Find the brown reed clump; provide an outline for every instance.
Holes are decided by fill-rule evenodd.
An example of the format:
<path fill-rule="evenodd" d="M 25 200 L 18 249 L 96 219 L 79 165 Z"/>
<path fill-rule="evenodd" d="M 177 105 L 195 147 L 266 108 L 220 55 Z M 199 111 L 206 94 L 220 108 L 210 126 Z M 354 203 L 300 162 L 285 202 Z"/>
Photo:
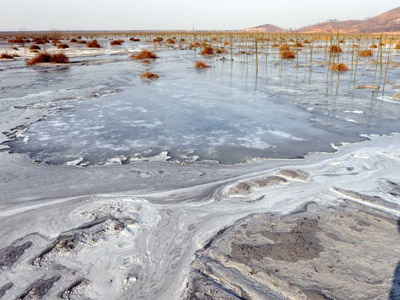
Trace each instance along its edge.
<path fill-rule="evenodd" d="M 0 54 L 0 59 L 13 59 L 14 57 L 15 56 L 8 54 L 7 52 L 5 53 Z"/>
<path fill-rule="evenodd" d="M 343 51 L 341 47 L 336 45 L 331 45 L 330 48 L 330 53 L 342 53 Z"/>
<path fill-rule="evenodd" d="M 371 50 L 372 49 L 375 49 L 379 47 L 375 44 L 374 44 L 370 45 Z"/>
<path fill-rule="evenodd" d="M 295 46 L 299 48 L 303 47 L 303 44 L 300 42 L 296 42 Z"/>
<path fill-rule="evenodd" d="M 363 50 L 359 51 L 359 56 L 362 57 L 369 57 L 373 56 L 373 51 L 371 50 Z"/>
<path fill-rule="evenodd" d="M 342 63 L 338 63 L 340 64 L 336 64 L 332 65 L 331 69 L 334 71 L 348 71 L 349 69 L 347 65 L 348 64 Z"/>
<path fill-rule="evenodd" d="M 162 37 L 158 37 L 154 39 L 153 42 L 158 43 L 162 42 L 164 39 Z"/>
<path fill-rule="evenodd" d="M 39 63 L 60 63 L 64 64 L 69 62 L 69 58 L 64 54 L 62 53 L 50 54 L 46 52 L 43 52 L 38 54 L 26 63 L 28 64 L 26 65 L 35 65 Z"/>
<path fill-rule="evenodd" d="M 131 39 L 130 37 L 130 41 L 135 42 L 139 42 L 140 40 L 141 39 L 137 38 L 132 37 Z"/>
<path fill-rule="evenodd" d="M 197 61 L 195 62 L 195 66 L 198 70 L 199 69 L 209 68 L 210 66 L 204 62 L 202 61 Z"/>
<path fill-rule="evenodd" d="M 59 43 L 61 44 L 58 44 L 57 48 L 60 49 L 66 49 L 70 48 L 68 44 L 64 43 Z"/>
<path fill-rule="evenodd" d="M 157 55 L 150 51 L 146 50 L 142 50 L 142 51 L 136 54 L 132 54 L 131 57 L 137 60 L 141 60 L 156 59 L 157 57 Z"/>
<path fill-rule="evenodd" d="M 280 47 L 280 51 L 289 51 L 290 50 L 290 46 L 287 44 L 282 44 Z"/>
<path fill-rule="evenodd" d="M 271 46 L 274 48 L 278 48 L 279 46 L 279 44 L 277 43 L 275 43 Z"/>
<path fill-rule="evenodd" d="M 200 47 L 200 43 L 190 43 L 189 46 L 190 49 L 196 48 Z"/>
<path fill-rule="evenodd" d="M 281 58 L 284 59 L 294 59 L 295 57 L 295 52 L 288 50 L 284 50 L 280 52 Z"/>
<path fill-rule="evenodd" d="M 94 40 L 86 42 L 86 47 L 89 48 L 101 48 L 100 44 L 96 41 L 98 40 Z"/>
<path fill-rule="evenodd" d="M 396 44 L 395 48 L 396 50 L 400 50 L 400 43 Z"/>
<path fill-rule="evenodd" d="M 70 43 L 77 43 L 77 39 L 73 38 L 70 40 Z"/>
<path fill-rule="evenodd" d="M 303 41 L 304 44 L 310 44 L 311 42 L 310 41 L 306 39 L 306 40 Z"/>
<path fill-rule="evenodd" d="M 122 45 L 124 42 L 124 40 L 120 39 L 118 40 L 114 40 L 110 42 L 110 45 L 114 46 L 118 45 Z"/>
<path fill-rule="evenodd" d="M 31 45 L 29 48 L 30 51 L 33 52 L 40 50 L 41 50 L 40 46 L 36 45 Z"/>
<path fill-rule="evenodd" d="M 171 44 L 171 45 L 176 43 L 174 39 L 173 38 L 169 38 L 166 40 L 167 44 Z"/>
<path fill-rule="evenodd" d="M 221 48 L 217 48 L 215 52 L 218 54 L 224 54 L 229 52 L 225 49 Z"/>
<path fill-rule="evenodd" d="M 214 54 L 214 50 L 211 46 L 207 45 L 205 46 L 204 46 L 202 50 L 201 55 L 212 55 Z"/>
<path fill-rule="evenodd" d="M 159 75 L 155 73 L 151 72 L 145 72 L 141 74 L 141 78 L 144 79 L 150 79 L 148 80 L 154 79 L 158 79 L 159 77 Z"/>

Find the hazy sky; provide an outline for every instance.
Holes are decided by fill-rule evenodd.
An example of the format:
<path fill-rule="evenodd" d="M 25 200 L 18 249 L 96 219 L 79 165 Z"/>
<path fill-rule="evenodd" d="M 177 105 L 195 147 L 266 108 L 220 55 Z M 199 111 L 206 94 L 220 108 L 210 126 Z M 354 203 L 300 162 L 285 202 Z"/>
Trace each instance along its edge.
<path fill-rule="evenodd" d="M 393 8 L 400 6 L 400 0 L 255 0 L 109 0 L 0 0 L 0 31 L 13 30 L 109 30 L 182 29 L 192 30 L 193 26 L 197 30 L 220 29 L 240 29 L 268 23 L 285 28 L 295 28 L 320 22 L 330 19 L 362 19 L 374 16 Z"/>

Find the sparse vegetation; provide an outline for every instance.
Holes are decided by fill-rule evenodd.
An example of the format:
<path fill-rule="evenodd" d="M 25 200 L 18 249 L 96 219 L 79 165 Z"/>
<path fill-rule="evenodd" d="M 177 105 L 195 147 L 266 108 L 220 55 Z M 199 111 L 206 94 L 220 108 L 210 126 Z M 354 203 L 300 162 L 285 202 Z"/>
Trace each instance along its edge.
<path fill-rule="evenodd" d="M 41 50 L 40 46 L 36 45 L 31 45 L 29 48 L 30 52 L 39 52 L 37 51 Z"/>
<path fill-rule="evenodd" d="M 57 45 L 57 48 L 60 49 L 66 49 L 70 48 L 68 44 L 65 43 L 61 43 Z"/>
<path fill-rule="evenodd" d="M 101 48 L 101 47 L 97 40 L 94 40 L 86 42 L 87 49 L 88 48 Z"/>
<path fill-rule="evenodd" d="M 153 79 L 158 79 L 159 77 L 159 75 L 155 73 L 151 72 L 145 72 L 141 74 L 141 78 L 144 79 L 152 80 Z"/>
<path fill-rule="evenodd" d="M 207 45 L 205 46 L 204 46 L 202 50 L 201 55 L 212 55 L 214 54 L 214 50 L 211 46 Z"/>
<path fill-rule="evenodd" d="M 124 40 L 120 39 L 116 40 L 114 40 L 110 42 L 110 45 L 114 46 L 117 45 L 122 45 L 124 42 Z"/>
<path fill-rule="evenodd" d="M 330 48 L 330 53 L 342 53 L 343 51 L 341 47 L 336 45 L 331 45 Z"/>
<path fill-rule="evenodd" d="M 8 54 L 7 52 L 5 53 L 0 54 L 0 59 L 13 59 L 14 57 L 15 56 Z"/>
<path fill-rule="evenodd" d="M 166 40 L 167 44 L 171 44 L 171 45 L 176 43 L 174 39 L 173 38 L 169 38 Z"/>
<path fill-rule="evenodd" d="M 28 64 L 26 65 L 35 65 L 41 63 L 56 63 L 65 64 L 69 62 L 69 58 L 63 53 L 50 54 L 46 52 L 43 52 L 38 54 L 26 63 Z"/>
<path fill-rule="evenodd" d="M 195 66 L 198 70 L 199 69 L 209 68 L 210 66 L 204 62 L 202 61 L 197 61 L 195 62 Z"/>
<path fill-rule="evenodd" d="M 137 54 L 132 54 L 131 57 L 137 60 L 143 60 L 156 59 L 157 57 L 157 55 L 150 51 L 146 50 L 143 50 Z"/>
<path fill-rule="evenodd" d="M 373 54 L 372 50 L 363 50 L 359 51 L 359 56 L 362 57 L 372 57 L 373 55 Z"/>
<path fill-rule="evenodd" d="M 349 69 L 347 65 L 348 64 L 342 63 L 338 63 L 340 64 L 335 64 L 332 66 L 332 70 L 335 71 L 348 71 Z"/>
<path fill-rule="evenodd" d="M 162 42 L 164 39 L 162 37 L 158 37 L 154 39 L 153 42 L 158 43 Z"/>
<path fill-rule="evenodd" d="M 288 50 L 284 50 L 280 52 L 280 55 L 282 59 L 292 59 L 296 58 L 295 52 Z"/>

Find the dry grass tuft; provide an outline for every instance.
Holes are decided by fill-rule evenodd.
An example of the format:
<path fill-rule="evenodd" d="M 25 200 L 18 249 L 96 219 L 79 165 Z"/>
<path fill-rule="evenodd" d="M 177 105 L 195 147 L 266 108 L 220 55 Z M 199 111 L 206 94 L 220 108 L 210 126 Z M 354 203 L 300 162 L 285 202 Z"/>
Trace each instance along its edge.
<path fill-rule="evenodd" d="M 340 64 L 336 64 L 332 65 L 331 69 L 334 71 L 347 71 L 349 70 L 348 66 L 344 63 L 338 63 Z"/>
<path fill-rule="evenodd" d="M 280 46 L 280 51 L 289 51 L 290 50 L 290 46 L 288 44 L 284 44 Z"/>
<path fill-rule="evenodd" d="M 13 55 L 9 54 L 7 52 L 5 53 L 0 54 L 0 59 L 13 59 L 14 57 Z"/>
<path fill-rule="evenodd" d="M 148 80 L 154 79 L 158 79 L 159 77 L 159 75 L 155 73 L 151 72 L 145 72 L 141 74 L 141 78 L 144 79 L 150 79 Z"/>
<path fill-rule="evenodd" d="M 87 49 L 88 48 L 100 48 L 102 47 L 98 44 L 97 40 L 91 40 L 93 41 L 86 42 Z"/>
<path fill-rule="evenodd" d="M 282 50 L 280 54 L 282 59 L 294 59 L 295 57 L 295 52 L 288 50 Z"/>
<path fill-rule="evenodd" d="M 143 50 L 137 54 L 132 54 L 131 57 L 137 60 L 141 60 L 156 59 L 157 57 L 157 55 L 150 51 L 146 50 Z"/>
<path fill-rule="evenodd" d="M 162 37 L 158 37 L 154 39 L 153 42 L 158 43 L 163 41 L 164 39 Z"/>
<path fill-rule="evenodd" d="M 141 39 L 137 38 L 132 37 L 131 39 L 130 37 L 130 41 L 135 42 L 139 42 L 140 40 Z"/>
<path fill-rule="evenodd" d="M 175 40 L 173 38 L 169 38 L 166 40 L 167 44 L 172 44 L 170 45 L 175 44 Z"/>
<path fill-rule="evenodd" d="M 189 46 L 190 49 L 196 48 L 200 47 L 200 43 L 190 43 Z"/>
<path fill-rule="evenodd" d="M 330 52 L 333 53 L 342 53 L 343 51 L 341 47 L 336 45 L 331 45 L 330 48 Z"/>
<path fill-rule="evenodd" d="M 373 54 L 372 50 L 363 50 L 359 51 L 359 56 L 362 57 L 369 57 L 373 56 Z"/>
<path fill-rule="evenodd" d="M 371 50 L 372 49 L 375 49 L 379 47 L 375 44 L 374 44 L 370 45 Z"/>
<path fill-rule="evenodd" d="M 45 52 L 37 54 L 34 58 L 33 58 L 27 62 L 27 65 L 35 65 L 39 63 L 62 63 L 64 64 L 69 62 L 69 58 L 64 54 L 62 53 L 50 54 Z"/>
<path fill-rule="evenodd" d="M 204 62 L 202 61 L 197 61 L 195 62 L 195 66 L 198 70 L 199 69 L 209 68 L 210 66 Z"/>
<path fill-rule="evenodd" d="M 61 44 L 58 44 L 57 48 L 60 49 L 66 49 L 70 48 L 68 44 L 64 43 L 59 43 Z"/>
<path fill-rule="evenodd" d="M 120 39 L 118 40 L 114 40 L 110 42 L 110 45 L 114 46 L 117 45 L 122 45 L 124 42 L 124 40 Z"/>
<path fill-rule="evenodd" d="M 216 51 L 217 54 L 224 54 L 229 52 L 225 49 L 221 48 L 217 48 Z"/>
<path fill-rule="evenodd" d="M 33 52 L 41 50 L 40 46 L 36 45 L 31 45 L 29 48 L 30 52 Z"/>
<path fill-rule="evenodd" d="M 210 46 L 209 45 L 205 46 L 202 50 L 201 55 L 213 55 L 214 53 L 214 49 Z"/>
<path fill-rule="evenodd" d="M 299 48 L 303 47 L 303 44 L 300 42 L 296 42 L 295 46 Z"/>
<path fill-rule="evenodd" d="M 69 41 L 72 43 L 77 43 L 77 39 L 73 38 Z"/>
<path fill-rule="evenodd" d="M 400 43 L 396 44 L 395 48 L 396 50 L 400 50 Z"/>

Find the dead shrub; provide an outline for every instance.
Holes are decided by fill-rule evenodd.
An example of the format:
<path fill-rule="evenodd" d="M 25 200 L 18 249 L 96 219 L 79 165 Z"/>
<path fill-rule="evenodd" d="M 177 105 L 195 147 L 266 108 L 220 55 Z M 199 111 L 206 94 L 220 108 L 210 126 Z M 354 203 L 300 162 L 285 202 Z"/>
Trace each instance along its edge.
<path fill-rule="evenodd" d="M 296 42 L 295 46 L 299 48 L 303 47 L 303 44 L 300 42 Z"/>
<path fill-rule="evenodd" d="M 200 47 L 200 43 L 190 43 L 189 46 L 190 49 L 196 48 Z"/>
<path fill-rule="evenodd" d="M 141 39 L 137 38 L 132 37 L 131 39 L 130 37 L 130 41 L 135 42 L 139 42 L 140 40 Z"/>
<path fill-rule="evenodd" d="M 229 52 L 225 49 L 221 48 L 217 48 L 216 51 L 217 54 L 224 54 Z"/>
<path fill-rule="evenodd" d="M 157 55 L 150 51 L 146 50 L 142 50 L 142 51 L 136 54 L 132 54 L 131 57 L 137 60 L 155 59 L 157 58 Z"/>
<path fill-rule="evenodd" d="M 290 46 L 288 44 L 284 44 L 280 46 L 280 51 L 289 51 L 290 50 Z"/>
<path fill-rule="evenodd" d="M 32 52 L 36 51 L 41 50 L 40 46 L 36 45 L 31 45 L 29 48 L 30 51 Z"/>
<path fill-rule="evenodd" d="M 372 50 L 363 50 L 359 51 L 359 56 L 362 57 L 369 57 L 373 56 L 373 54 Z"/>
<path fill-rule="evenodd" d="M 14 57 L 14 56 L 9 54 L 6 52 L 1 54 L 0 55 L 0 59 L 13 59 Z"/>
<path fill-rule="evenodd" d="M 331 45 L 330 48 L 330 53 L 342 53 L 343 51 L 341 47 L 336 45 Z"/>
<path fill-rule="evenodd" d="M 284 50 L 283 52 L 282 50 L 280 54 L 282 59 L 294 59 L 295 57 L 295 52 L 288 50 Z"/>
<path fill-rule="evenodd" d="M 348 71 L 349 69 L 347 65 L 348 64 L 342 63 L 338 63 L 340 64 L 336 64 L 332 65 L 331 69 L 334 71 Z"/>
<path fill-rule="evenodd" d="M 197 61 L 195 62 L 195 66 L 198 70 L 199 69 L 209 68 L 210 66 L 204 62 L 202 61 Z"/>
<path fill-rule="evenodd" d="M 175 40 L 173 38 L 169 38 L 166 40 L 167 44 L 172 44 L 170 45 L 175 44 Z"/>
<path fill-rule="evenodd" d="M 372 46 L 371 44 L 369 48 L 374 49 L 378 48 L 378 46 L 376 44 L 372 44 Z"/>
<path fill-rule="evenodd" d="M 143 79 L 147 79 L 151 80 L 154 79 L 158 79 L 159 77 L 159 75 L 155 73 L 151 72 L 145 72 L 141 74 L 141 78 Z"/>
<path fill-rule="evenodd" d="M 86 42 L 86 47 L 89 48 L 101 48 L 101 47 L 97 41 L 98 40 L 94 40 Z"/>
<path fill-rule="evenodd" d="M 214 53 L 214 49 L 210 46 L 209 45 L 205 46 L 202 50 L 201 55 L 213 55 Z"/>
<path fill-rule="evenodd" d="M 124 42 L 124 40 L 120 39 L 118 40 L 114 40 L 110 42 L 110 45 L 114 46 L 118 45 L 122 45 Z"/>
<path fill-rule="evenodd" d="M 153 42 L 158 43 L 163 41 L 164 39 L 162 37 L 158 37 L 154 39 Z"/>
<path fill-rule="evenodd" d="M 70 43 L 77 43 L 77 39 L 73 38 L 70 40 Z"/>
<path fill-rule="evenodd" d="M 26 63 L 28 64 L 26 65 L 35 65 L 39 63 L 60 63 L 64 64 L 69 62 L 69 58 L 63 53 L 50 54 L 46 52 L 44 52 L 38 54 Z"/>
<path fill-rule="evenodd" d="M 60 49 L 66 49 L 70 48 L 68 44 L 64 43 L 59 43 L 61 44 L 58 44 L 57 48 Z"/>

